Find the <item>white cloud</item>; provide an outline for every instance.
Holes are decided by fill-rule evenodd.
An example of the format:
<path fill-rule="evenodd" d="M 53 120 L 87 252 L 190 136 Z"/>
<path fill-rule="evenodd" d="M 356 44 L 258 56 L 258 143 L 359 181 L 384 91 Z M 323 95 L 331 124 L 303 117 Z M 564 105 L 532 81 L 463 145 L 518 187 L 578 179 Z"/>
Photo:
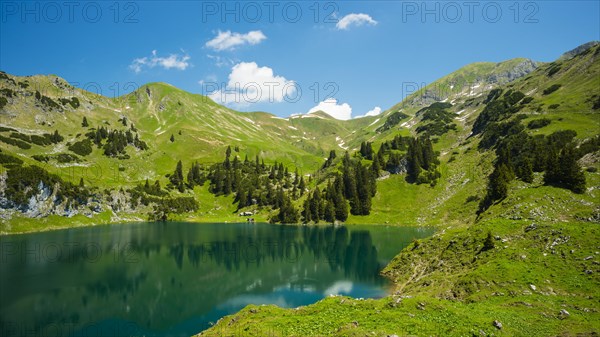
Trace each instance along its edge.
<path fill-rule="evenodd" d="M 191 58 L 187 55 L 170 54 L 168 57 L 161 57 L 157 56 L 157 50 L 152 50 L 152 56 L 150 57 L 137 58 L 133 60 L 129 67 L 132 70 L 136 73 L 140 73 L 144 68 L 153 68 L 159 66 L 163 68 L 168 70 L 173 68 L 181 70 L 185 70 L 189 65 L 188 60 Z"/>
<path fill-rule="evenodd" d="M 377 116 L 381 114 L 382 110 L 378 105 L 371 110 L 366 113 L 366 114 L 355 117 L 356 118 L 360 118 L 370 116 Z"/>
<path fill-rule="evenodd" d="M 308 113 L 312 113 L 318 111 L 322 111 L 326 113 L 332 117 L 336 119 L 343 120 L 347 120 L 351 119 L 352 109 L 348 103 L 339 104 L 335 98 L 328 98 L 309 110 Z"/>
<path fill-rule="evenodd" d="M 214 61 L 216 66 L 219 67 L 231 66 L 235 64 L 235 62 L 233 59 L 219 56 L 220 55 L 213 55 L 207 54 L 206 57 Z"/>
<path fill-rule="evenodd" d="M 242 62 L 233 66 L 228 78 L 228 83 L 224 86 L 226 87 L 208 94 L 215 101 L 224 104 L 236 104 L 247 105 L 251 103 L 266 102 L 282 102 L 288 95 L 295 99 L 296 89 L 296 83 L 281 76 L 274 75 L 273 69 L 265 66 L 260 67 L 254 62 Z"/>
<path fill-rule="evenodd" d="M 353 13 L 345 16 L 336 23 L 336 28 L 340 30 L 346 30 L 353 26 L 361 26 L 365 24 L 374 25 L 378 23 L 370 15 L 362 13 Z"/>
<path fill-rule="evenodd" d="M 255 45 L 261 42 L 267 38 L 260 30 L 255 31 L 251 31 L 245 34 L 228 31 L 225 32 L 219 31 L 216 37 L 206 43 L 205 46 L 209 48 L 213 49 L 217 51 L 232 50 L 239 46 L 246 44 Z"/>

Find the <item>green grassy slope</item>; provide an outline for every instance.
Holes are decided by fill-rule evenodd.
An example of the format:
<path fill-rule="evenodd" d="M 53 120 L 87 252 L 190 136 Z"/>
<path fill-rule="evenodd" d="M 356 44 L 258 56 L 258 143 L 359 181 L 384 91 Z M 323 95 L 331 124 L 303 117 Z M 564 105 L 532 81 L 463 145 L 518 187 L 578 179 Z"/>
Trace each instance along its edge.
<path fill-rule="evenodd" d="M 222 161 L 227 145 L 237 149 L 234 154 L 243 160 L 246 155 L 252 161 L 257 155 L 267 163 L 282 162 L 293 171 L 297 167 L 301 173 L 310 173 L 320 166 L 331 149 L 343 150 L 342 138 L 353 134 L 345 122 L 336 120 L 324 114 L 310 114 L 309 118 L 283 119 L 267 113 L 241 113 L 219 105 L 204 96 L 191 94 L 164 83 L 150 83 L 123 97 L 109 98 L 75 88 L 56 75 L 19 77 L 2 73 L 0 80 L 0 95 L 5 103 L 0 108 L 0 135 L 8 139 L 15 132 L 28 136 L 52 133 L 56 130 L 65 138 L 62 142 L 45 146 L 32 144 L 30 149 L 23 149 L 5 142 L 0 142 L 0 152 L 20 158 L 28 165 L 37 165 L 69 182 L 77 185 L 82 178 L 86 186 L 92 186 L 102 189 L 127 189 L 145 181 L 159 180 L 164 187 L 168 182 L 164 175 L 172 173 L 178 161 L 182 160 L 186 169 L 195 161 L 207 165 Z M 92 153 L 86 156 L 77 156 L 67 147 L 86 138 L 85 134 L 93 128 L 104 127 L 109 129 L 126 130 L 134 125 L 141 140 L 149 144 L 149 150 L 143 151 L 127 146 L 128 159 L 107 158 L 101 149 L 94 146 Z M 40 223 L 38 229 L 51 228 L 117 221 L 145 219 L 145 210 L 133 210 L 126 212 L 112 212 L 89 219 L 64 219 L 52 216 L 37 220 L 28 220 L 26 216 L 14 212 L 0 219 L 1 232 L 18 232 L 35 230 L 34 222 Z M 228 198 L 216 197 L 209 193 L 191 193 L 201 204 L 199 212 L 189 215 L 189 220 L 216 221 L 236 221 L 236 208 Z M 64 154 L 74 156 L 77 160 L 73 162 L 57 162 L 56 157 Z M 33 156 L 45 156 L 52 159 L 47 162 L 34 161 Z M 58 101 L 78 99 L 79 105 L 62 104 Z M 52 102 L 44 104 L 39 98 L 44 96 Z M 88 120 L 89 127 L 81 126 L 84 117 Z M 121 123 L 122 119 L 127 119 L 127 127 Z M 257 217 L 266 220 L 267 213 Z"/>
<path fill-rule="evenodd" d="M 164 176 L 171 173 L 180 158 L 188 168 L 195 160 L 207 165 L 222 160 L 225 148 L 230 145 L 240 150 L 234 154 L 243 159 L 246 155 L 252 160 L 257 154 L 268 163 L 278 161 L 293 169 L 298 168 L 302 174 L 311 173 L 321 165 L 331 149 L 340 152 L 356 150 L 362 141 L 375 141 L 392 138 L 399 132 L 396 128 L 379 135 L 378 130 L 386 116 L 367 117 L 342 122 L 320 112 L 293 118 L 283 119 L 264 112 L 240 113 L 219 105 L 204 96 L 191 94 L 164 83 L 150 83 L 139 88 L 130 94 L 115 98 L 110 98 L 75 88 L 55 75 L 19 77 L 3 74 L 0 87 L 7 102 L 0 110 L 0 126 L 9 127 L 27 135 L 51 133 L 56 129 L 65 137 L 65 141 L 49 146 L 32 145 L 31 149 L 23 149 L 1 142 L 0 149 L 7 154 L 16 155 L 30 165 L 38 165 L 68 181 L 76 184 L 83 178 L 85 184 L 103 189 L 129 188 L 147 180 L 159 180 L 164 187 L 168 181 Z M 85 138 L 90 129 L 101 126 L 111 129 L 127 130 L 132 124 L 137 129 L 141 140 L 149 144 L 149 150 L 141 151 L 128 147 L 127 153 L 131 158 L 117 160 L 104 156 L 102 149 L 94 149 L 90 155 L 78 158 L 77 162 L 60 163 L 55 160 L 39 163 L 32 156 L 47 156 L 52 158 L 64 154 L 74 155 L 67 147 Z M 219 200 L 209 193 L 194 194 L 203 206 L 197 214 L 191 215 L 190 219 L 203 219 L 207 221 L 231 221 L 236 209 L 228 202 Z M 28 231 L 36 227 L 18 225 L 32 222 L 14 213 L 10 218 L 2 220 L 3 231 Z M 146 216 L 140 209 L 124 214 L 110 214 L 94 219 L 99 222 L 142 219 Z M 41 221 L 48 228 L 94 223 L 94 220 L 70 221 L 51 216 Z M 466 66 L 450 78 L 466 78 L 465 74 L 482 74 L 490 68 L 505 69 L 490 65 Z M 80 103 L 78 107 L 60 103 L 56 108 L 41 103 L 35 97 L 36 91 L 54 101 L 77 98 Z M 80 125 L 84 116 L 88 120 L 89 128 Z M 411 131 L 406 127 L 399 131 L 407 136 Z M 0 135 L 8 137 L 12 131 L 0 131 Z M 127 120 L 127 126 L 121 125 L 123 117 Z M 375 218 L 363 221 L 380 221 Z"/>
<path fill-rule="evenodd" d="M 531 185 L 515 179 L 509 186 L 508 197 L 491 207 L 477 218 L 478 203 L 485 194 L 488 176 L 492 170 L 495 157 L 493 150 L 478 151 L 479 136 L 469 137 L 473 123 L 483 108 L 488 89 L 476 95 L 448 95 L 448 101 L 454 101 L 451 111 L 456 113 L 457 129 L 441 136 L 434 147 L 440 154 L 442 177 L 435 187 L 407 183 L 402 175 L 393 175 L 378 182 L 371 215 L 349 217 L 348 223 L 387 223 L 437 226 L 439 230 L 435 236 L 414 243 L 399 254 L 383 272 L 397 284 L 394 293 L 384 299 L 366 300 L 332 297 L 312 305 L 295 309 L 283 309 L 272 306 L 249 306 L 238 313 L 224 318 L 201 336 L 212 336 L 242 333 L 249 335 L 300 336 L 347 336 L 434 335 L 438 336 L 495 335 L 559 336 L 596 335 L 600 332 L 600 308 L 596 296 L 600 283 L 599 229 L 600 211 L 600 153 L 596 152 L 583 158 L 579 163 L 584 167 L 587 189 L 584 194 L 574 194 L 568 190 L 543 185 L 543 173 L 536 173 Z M 577 131 L 576 143 L 600 134 L 600 110 L 595 105 L 599 98 L 600 78 L 600 47 L 596 46 L 575 57 L 541 65 L 528 75 L 496 87 L 521 91 L 532 98 L 519 113 L 524 115 L 523 126 L 533 119 L 548 118 L 552 123 L 539 129 L 526 129 L 529 134 L 546 134 L 567 129 Z M 400 127 L 401 132 L 412 135 L 420 124 L 420 116 L 408 117 L 415 121 Z M 494 249 L 483 250 L 487 233 L 492 234 Z M 375 145 L 391 137 L 389 130 L 374 137 Z M 553 94 L 543 92 L 554 84 L 562 84 Z M 501 329 L 494 326 L 494 320 L 503 324 Z"/>

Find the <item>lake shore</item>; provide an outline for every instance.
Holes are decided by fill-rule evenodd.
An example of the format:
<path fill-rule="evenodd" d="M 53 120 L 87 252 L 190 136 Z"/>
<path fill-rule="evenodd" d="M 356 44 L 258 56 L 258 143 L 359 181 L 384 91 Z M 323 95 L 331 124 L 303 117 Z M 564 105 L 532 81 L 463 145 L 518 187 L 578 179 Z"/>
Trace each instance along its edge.
<path fill-rule="evenodd" d="M 115 215 L 111 212 L 104 212 L 90 218 L 82 215 L 77 215 L 70 218 L 61 216 L 53 215 L 41 218 L 30 218 L 18 215 L 10 219 L 0 219 L 0 236 L 33 233 L 83 227 L 91 227 L 119 223 L 128 223 L 145 222 L 147 219 L 147 215 L 141 213 L 123 214 Z M 243 223 L 247 217 L 243 217 L 236 214 L 226 217 L 220 216 L 211 216 L 192 214 L 187 215 L 178 215 L 169 220 L 169 222 L 210 223 Z M 346 226 L 363 225 L 404 227 L 422 227 L 441 228 L 445 226 L 441 224 L 431 224 L 423 225 L 403 223 L 360 223 L 358 217 L 354 217 L 349 223 L 336 223 L 332 225 Z M 253 216 L 256 223 L 268 223 L 268 214 L 259 214 Z M 316 224 L 305 224 L 299 223 L 288 225 L 307 226 L 329 226 L 333 224 L 322 221 Z"/>

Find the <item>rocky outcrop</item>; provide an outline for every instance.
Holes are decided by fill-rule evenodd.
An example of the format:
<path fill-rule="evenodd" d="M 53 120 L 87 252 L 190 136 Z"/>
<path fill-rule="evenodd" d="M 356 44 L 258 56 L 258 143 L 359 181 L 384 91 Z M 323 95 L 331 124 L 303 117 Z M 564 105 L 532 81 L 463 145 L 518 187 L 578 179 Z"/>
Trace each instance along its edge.
<path fill-rule="evenodd" d="M 486 79 L 487 84 L 504 84 L 510 82 L 527 75 L 539 67 L 539 63 L 529 59 L 527 59 L 522 62 L 518 64 L 510 70 L 504 72 L 492 74 Z"/>
<path fill-rule="evenodd" d="M 478 76 L 472 81 L 465 81 L 463 74 L 457 74 L 451 79 L 446 81 L 442 84 L 435 82 L 429 85 L 412 97 L 407 98 L 405 104 L 412 106 L 427 106 L 437 102 L 454 99 L 458 97 L 470 97 L 491 89 L 496 86 L 508 83 L 525 76 L 532 72 L 540 66 L 540 63 L 529 59 L 524 59 L 523 61 L 505 70 L 493 71 L 491 74 Z M 495 67 L 501 69 L 506 67 L 505 63 L 515 61 L 507 61 L 505 62 L 497 63 Z"/>
<path fill-rule="evenodd" d="M 597 45 L 600 44 L 600 41 L 593 41 L 586 43 L 579 46 L 561 55 L 561 57 L 557 60 L 567 60 L 572 58 L 580 54 Z"/>
<path fill-rule="evenodd" d="M 90 217 L 103 211 L 102 203 L 96 200 L 91 199 L 82 204 L 77 203 L 72 200 L 58 197 L 58 193 L 61 187 L 58 183 L 53 186 L 49 186 L 40 181 L 36 188 L 37 192 L 30 197 L 26 204 L 16 204 L 6 197 L 6 173 L 0 175 L 0 208 L 6 216 L 1 218 L 10 217 L 10 214 L 19 213 L 30 218 L 42 218 L 51 215 L 57 215 L 67 217 L 71 217 L 75 215 L 80 214 Z"/>

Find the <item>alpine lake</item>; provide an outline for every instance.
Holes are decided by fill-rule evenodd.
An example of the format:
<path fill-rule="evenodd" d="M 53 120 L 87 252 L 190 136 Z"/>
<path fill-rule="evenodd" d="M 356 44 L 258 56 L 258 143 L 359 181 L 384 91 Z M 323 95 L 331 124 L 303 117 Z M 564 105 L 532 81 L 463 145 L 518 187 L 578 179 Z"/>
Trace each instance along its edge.
<path fill-rule="evenodd" d="M 208 328 L 222 317 L 236 312 L 249 304 L 273 304 L 283 307 L 296 307 L 314 303 L 329 295 L 345 295 L 357 298 L 378 298 L 388 295 L 391 284 L 379 274 L 387 263 L 414 239 L 430 236 L 434 229 L 380 225 L 321 226 L 274 225 L 263 223 L 225 223 L 205 224 L 169 222 L 104 225 L 26 234 L 0 236 L 0 336 L 190 336 Z"/>

